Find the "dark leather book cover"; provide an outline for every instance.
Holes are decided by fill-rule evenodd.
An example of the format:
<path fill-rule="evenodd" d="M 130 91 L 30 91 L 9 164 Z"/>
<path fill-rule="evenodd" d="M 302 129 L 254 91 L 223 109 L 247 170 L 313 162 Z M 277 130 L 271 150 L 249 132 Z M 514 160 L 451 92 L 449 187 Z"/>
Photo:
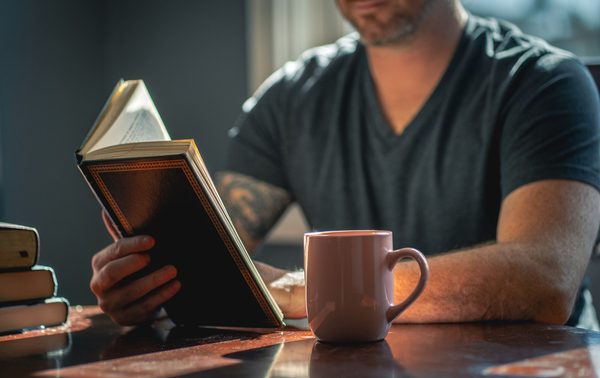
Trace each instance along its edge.
<path fill-rule="evenodd" d="M 233 240 L 236 236 L 224 226 L 222 217 L 203 187 L 199 172 L 195 171 L 186 154 L 179 155 L 94 161 L 83 160 L 78 165 L 98 199 L 117 227 L 122 236 L 151 235 L 155 240 L 155 246 L 149 251 L 151 262 L 147 270 L 153 270 L 172 263 L 177 269 L 182 289 L 164 305 L 169 316 L 176 324 L 189 325 L 248 327 L 279 327 L 283 325 L 282 318 L 266 298 L 266 294 L 252 275 L 239 246 Z"/>

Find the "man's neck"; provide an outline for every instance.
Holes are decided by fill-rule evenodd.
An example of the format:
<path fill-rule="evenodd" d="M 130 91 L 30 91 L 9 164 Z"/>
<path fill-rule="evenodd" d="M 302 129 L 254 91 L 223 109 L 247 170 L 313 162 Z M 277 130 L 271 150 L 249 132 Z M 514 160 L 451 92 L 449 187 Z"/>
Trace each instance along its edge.
<path fill-rule="evenodd" d="M 392 130 L 397 134 L 401 134 L 423 106 L 439 82 L 449 64 L 460 39 L 468 15 L 461 6 L 453 10 L 449 9 L 445 2 L 441 2 L 432 12 L 428 18 L 411 40 L 400 45 L 383 47 L 367 46 L 366 50 L 377 96 L 381 109 Z"/>

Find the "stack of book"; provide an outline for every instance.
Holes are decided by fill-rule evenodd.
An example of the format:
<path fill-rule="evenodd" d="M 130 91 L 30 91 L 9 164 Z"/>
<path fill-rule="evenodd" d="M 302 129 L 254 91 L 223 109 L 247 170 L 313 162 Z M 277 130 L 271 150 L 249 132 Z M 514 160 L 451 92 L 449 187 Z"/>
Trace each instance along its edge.
<path fill-rule="evenodd" d="M 26 330 L 63 325 L 68 319 L 69 302 L 64 298 L 57 297 L 57 282 L 54 270 L 47 266 L 37 265 L 39 257 L 39 234 L 35 228 L 0 222 L 0 334 L 18 333 Z"/>

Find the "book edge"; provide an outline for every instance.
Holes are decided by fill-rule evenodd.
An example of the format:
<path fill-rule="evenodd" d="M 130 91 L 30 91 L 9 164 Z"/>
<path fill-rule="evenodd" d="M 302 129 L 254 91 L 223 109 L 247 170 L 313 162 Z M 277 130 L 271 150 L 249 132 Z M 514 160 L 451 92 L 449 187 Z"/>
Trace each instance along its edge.
<path fill-rule="evenodd" d="M 11 334 L 15 334 L 22 333 L 27 331 L 46 328 L 64 326 L 69 320 L 69 314 L 70 302 L 64 297 L 53 297 L 49 298 L 43 299 L 37 301 L 17 302 L 10 306 L 0 306 L 0 311 L 2 308 L 15 307 L 19 307 L 28 308 L 34 306 L 42 306 L 56 303 L 60 303 L 64 304 L 66 313 L 63 318 L 62 322 L 55 324 L 42 324 L 30 327 L 16 329 L 3 331 L 0 332 L 0 336 Z"/>
<path fill-rule="evenodd" d="M 88 141 L 95 130 L 100 121 L 104 116 L 106 111 L 115 97 L 120 88 L 125 82 L 123 78 L 118 80 L 116 85 L 105 103 L 85 137 L 83 141 L 77 151 L 77 155 L 81 151 Z"/>

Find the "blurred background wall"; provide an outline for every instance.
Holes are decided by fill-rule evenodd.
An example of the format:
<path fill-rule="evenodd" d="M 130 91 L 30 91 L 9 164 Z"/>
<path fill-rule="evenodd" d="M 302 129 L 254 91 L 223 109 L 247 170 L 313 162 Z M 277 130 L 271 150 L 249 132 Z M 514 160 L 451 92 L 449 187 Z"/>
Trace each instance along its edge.
<path fill-rule="evenodd" d="M 93 254 L 111 242 L 100 219 L 100 207 L 76 167 L 73 156 L 118 79 L 143 79 L 173 139 L 194 138 L 211 173 L 217 171 L 222 164 L 227 144 L 227 131 L 233 125 L 243 102 L 265 78 L 286 61 L 294 59 L 307 48 L 331 42 L 352 30 L 339 16 L 333 0 L 169 0 L 3 0 L 0 4 L 0 221 L 36 226 L 41 236 L 41 263 L 55 267 L 59 283 L 59 295 L 67 297 L 74 304 L 95 304 L 95 299 L 87 286 L 91 275 L 90 259 Z M 465 7 L 475 14 L 500 17 L 515 23 L 525 31 L 584 57 L 600 56 L 600 0 L 464 0 Z M 257 253 L 257 258 L 287 268 L 299 267 L 302 263 L 302 235 L 307 229 L 300 210 L 292 208 L 269 237 L 265 247 Z M 600 298 L 600 269 L 594 261 L 590 267 L 594 298 Z"/>
<path fill-rule="evenodd" d="M 90 259 L 93 254 L 111 242 L 102 222 L 100 207 L 77 168 L 73 156 L 119 78 L 144 80 L 173 139 L 194 137 L 211 173 L 217 170 L 223 159 L 228 130 L 233 124 L 247 94 L 245 5 L 243 1 L 200 1 L 188 0 L 166 1 L 138 0 L 117 1 L 99 0 L 10 0 L 0 2 L 0 143 L 2 162 L 2 177 L 0 199 L 0 220 L 36 227 L 40 233 L 41 245 L 40 263 L 54 267 L 58 278 L 59 295 L 67 297 L 74 304 L 95 304 L 95 298 L 87 286 L 91 275 Z"/>

